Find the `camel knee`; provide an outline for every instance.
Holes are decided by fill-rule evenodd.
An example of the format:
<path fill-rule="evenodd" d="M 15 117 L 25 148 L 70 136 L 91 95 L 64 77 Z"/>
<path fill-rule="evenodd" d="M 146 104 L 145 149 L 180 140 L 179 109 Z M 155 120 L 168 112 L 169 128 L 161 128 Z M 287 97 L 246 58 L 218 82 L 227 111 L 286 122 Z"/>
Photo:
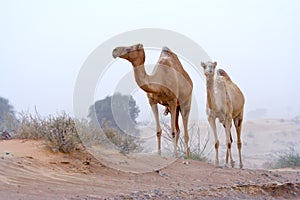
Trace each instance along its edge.
<path fill-rule="evenodd" d="M 228 142 L 227 144 L 227 148 L 230 149 L 231 149 L 231 142 Z"/>
<path fill-rule="evenodd" d="M 187 135 L 184 136 L 184 140 L 186 144 L 187 146 L 189 141 L 189 136 Z"/>
<path fill-rule="evenodd" d="M 219 141 L 216 141 L 215 146 L 216 151 L 219 147 Z"/>
<path fill-rule="evenodd" d="M 157 137 L 160 138 L 161 137 L 162 131 L 158 131 L 157 133 Z"/>
<path fill-rule="evenodd" d="M 242 142 L 238 142 L 237 145 L 239 150 L 240 149 L 242 148 Z"/>
<path fill-rule="evenodd" d="M 174 139 L 176 135 L 175 132 L 172 132 L 172 138 Z"/>

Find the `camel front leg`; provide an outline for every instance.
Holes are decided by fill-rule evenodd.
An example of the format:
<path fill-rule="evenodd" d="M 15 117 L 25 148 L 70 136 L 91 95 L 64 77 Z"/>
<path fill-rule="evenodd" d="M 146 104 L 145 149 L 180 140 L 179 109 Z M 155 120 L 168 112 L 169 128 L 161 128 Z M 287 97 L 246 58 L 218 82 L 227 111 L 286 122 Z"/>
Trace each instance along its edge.
<path fill-rule="evenodd" d="M 157 135 L 158 149 L 158 154 L 161 155 L 161 139 L 162 131 L 159 120 L 158 109 L 157 104 L 153 103 L 150 103 L 152 111 L 154 115 L 156 123 L 156 131 Z"/>
<path fill-rule="evenodd" d="M 215 164 L 218 168 L 219 164 L 219 159 L 218 152 L 219 144 L 219 140 L 217 135 L 216 124 L 216 118 L 212 116 L 208 116 L 208 120 L 210 125 L 210 127 L 213 133 L 215 142 L 215 147 L 216 155 Z"/>
<path fill-rule="evenodd" d="M 179 132 L 176 131 L 176 109 L 177 105 L 173 103 L 172 104 L 168 104 L 170 105 L 169 108 L 171 115 L 171 132 L 173 140 L 174 148 L 174 156 L 177 157 L 178 157 L 177 148 L 177 141 L 179 136 Z"/>

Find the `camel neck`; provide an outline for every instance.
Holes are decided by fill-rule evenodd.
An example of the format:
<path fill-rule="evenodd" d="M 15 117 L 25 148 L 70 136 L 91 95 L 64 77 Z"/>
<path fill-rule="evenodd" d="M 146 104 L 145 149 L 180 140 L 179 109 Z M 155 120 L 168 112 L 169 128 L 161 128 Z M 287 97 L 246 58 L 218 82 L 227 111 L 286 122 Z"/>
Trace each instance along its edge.
<path fill-rule="evenodd" d="M 156 93 L 154 85 L 150 83 L 149 79 L 150 77 L 146 72 L 144 64 L 138 66 L 134 66 L 133 64 L 134 69 L 134 73 L 135 79 L 139 87 L 143 90 L 148 93 Z"/>
<path fill-rule="evenodd" d="M 216 109 L 215 95 L 214 88 L 214 80 L 212 77 L 211 79 L 207 79 L 206 81 L 207 97 L 207 102 L 208 108 L 212 109 Z"/>

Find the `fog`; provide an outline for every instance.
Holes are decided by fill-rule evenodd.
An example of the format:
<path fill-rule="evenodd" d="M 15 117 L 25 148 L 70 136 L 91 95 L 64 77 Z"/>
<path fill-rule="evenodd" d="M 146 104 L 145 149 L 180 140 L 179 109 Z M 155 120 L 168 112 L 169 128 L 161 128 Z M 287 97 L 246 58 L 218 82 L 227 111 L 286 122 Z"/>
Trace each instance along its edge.
<path fill-rule="evenodd" d="M 205 50 L 212 60 L 216 60 L 219 67 L 225 69 L 234 81 L 241 88 L 246 98 L 245 115 L 251 118 L 255 117 L 278 118 L 289 118 L 300 115 L 300 108 L 299 77 L 300 71 L 299 64 L 300 40 L 299 13 L 300 1 L 204 1 L 144 1 L 135 0 L 127 1 L 0 1 L 0 96 L 7 98 L 17 111 L 26 111 L 33 112 L 35 108 L 43 115 L 64 111 L 73 115 L 73 93 L 76 79 L 82 65 L 92 51 L 111 37 L 127 31 L 143 28 L 156 28 L 167 29 L 178 32 L 190 38 L 196 42 Z M 119 79 L 131 70 L 131 64 L 117 60 L 111 68 L 99 83 L 105 85 L 101 91 L 95 91 L 95 101 L 113 93 Z M 200 117 L 205 116 L 205 92 L 204 81 L 199 77 L 192 77 L 196 89 L 194 93 Z M 137 89 L 134 95 L 141 110 L 140 119 L 147 119 L 149 114 L 149 108 L 145 94 Z M 157 54 L 146 51 L 148 64 L 154 64 L 158 58 Z M 182 60 L 185 68 L 192 74 L 192 69 L 186 61 Z M 196 65 L 200 66 L 201 59 Z"/>

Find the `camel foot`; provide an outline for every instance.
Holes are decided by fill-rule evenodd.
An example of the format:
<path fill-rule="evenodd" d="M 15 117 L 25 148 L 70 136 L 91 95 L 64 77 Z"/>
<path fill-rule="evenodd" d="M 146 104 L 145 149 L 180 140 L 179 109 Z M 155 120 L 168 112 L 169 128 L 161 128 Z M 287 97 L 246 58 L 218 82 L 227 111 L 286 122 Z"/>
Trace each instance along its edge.
<path fill-rule="evenodd" d="M 236 161 L 231 160 L 231 167 L 234 168 L 235 162 Z"/>
<path fill-rule="evenodd" d="M 244 164 L 240 163 L 240 169 L 243 169 L 243 165 Z"/>
<path fill-rule="evenodd" d="M 178 154 L 176 153 L 174 153 L 173 156 L 175 158 L 179 158 Z"/>
<path fill-rule="evenodd" d="M 161 156 L 161 150 L 158 150 L 157 154 L 160 156 Z"/>
<path fill-rule="evenodd" d="M 218 167 L 220 167 L 219 162 L 217 159 L 215 162 L 215 166 Z"/>
<path fill-rule="evenodd" d="M 191 163 L 188 161 L 183 161 L 184 166 L 185 165 L 189 165 Z"/>

